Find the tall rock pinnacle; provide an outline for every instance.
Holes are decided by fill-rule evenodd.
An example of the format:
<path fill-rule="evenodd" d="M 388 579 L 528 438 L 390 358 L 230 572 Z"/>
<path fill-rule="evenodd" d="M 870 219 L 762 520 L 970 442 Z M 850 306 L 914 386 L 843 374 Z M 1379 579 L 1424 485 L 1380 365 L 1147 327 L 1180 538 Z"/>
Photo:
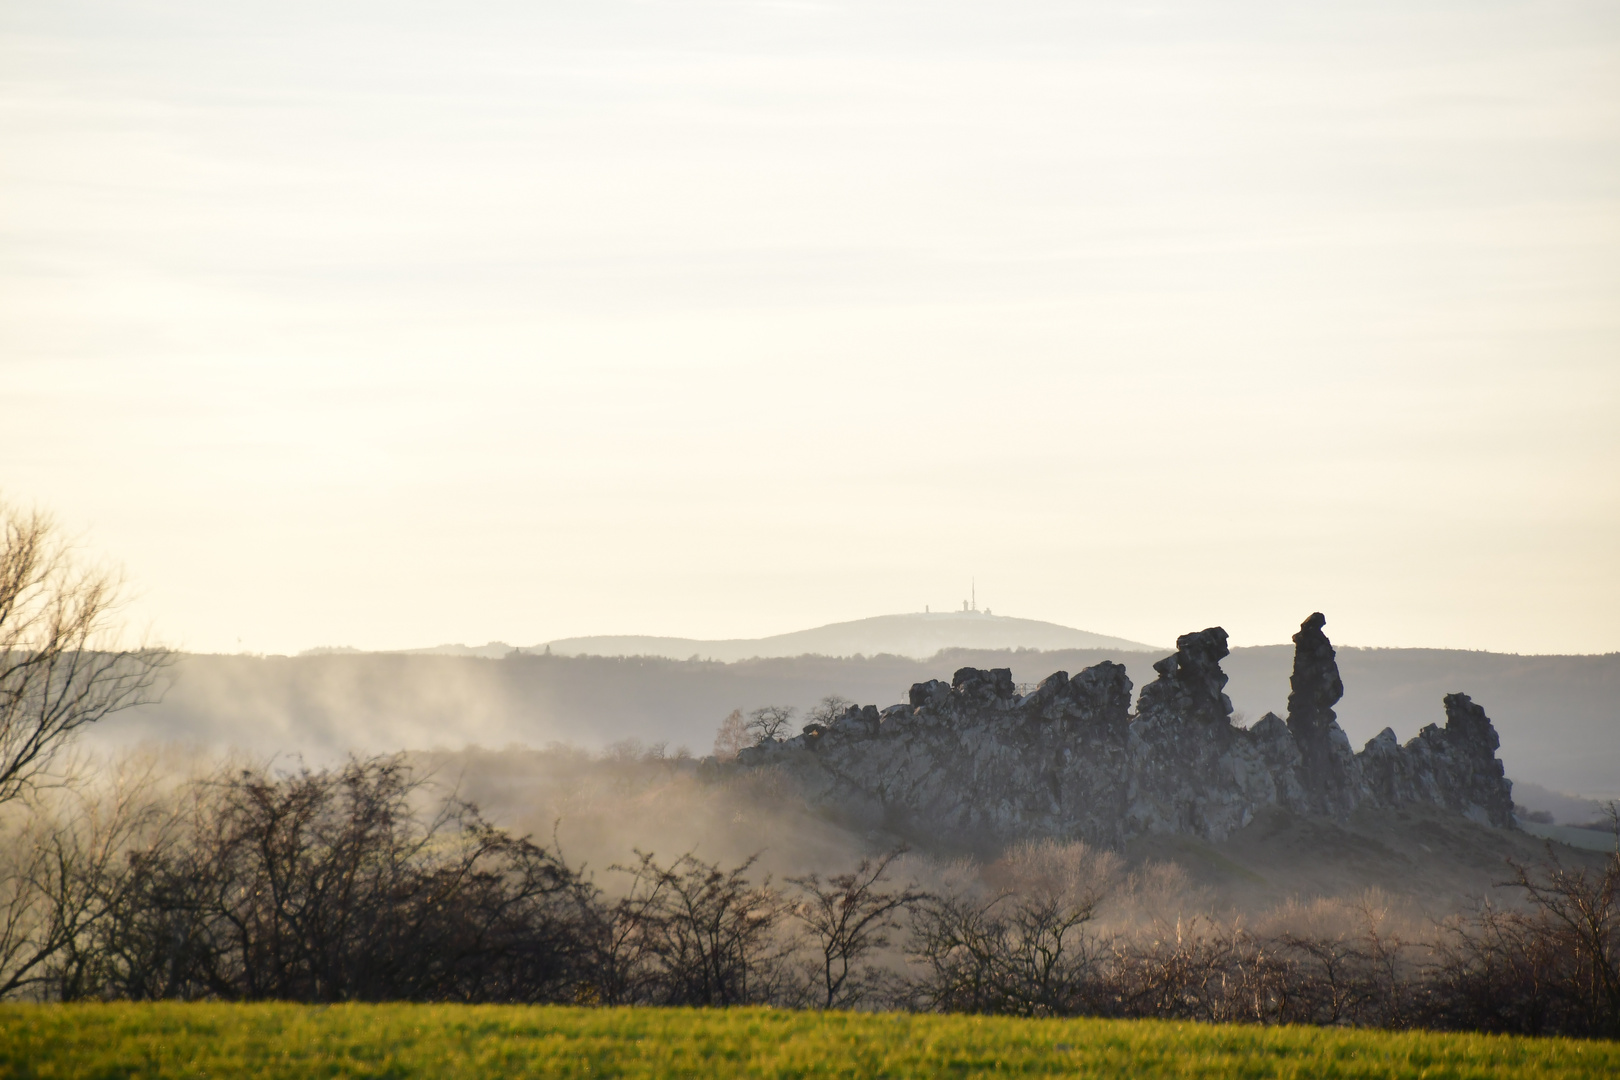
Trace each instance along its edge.
<path fill-rule="evenodd" d="M 1344 689 L 1337 666 L 1335 649 L 1323 631 L 1325 616 L 1320 611 L 1309 616 L 1292 639 L 1296 645 L 1288 702 L 1287 726 L 1299 751 L 1301 779 L 1313 810 L 1342 817 L 1349 814 L 1357 804 L 1360 784 L 1359 770 L 1347 736 L 1337 724 L 1333 706 L 1343 697 Z"/>

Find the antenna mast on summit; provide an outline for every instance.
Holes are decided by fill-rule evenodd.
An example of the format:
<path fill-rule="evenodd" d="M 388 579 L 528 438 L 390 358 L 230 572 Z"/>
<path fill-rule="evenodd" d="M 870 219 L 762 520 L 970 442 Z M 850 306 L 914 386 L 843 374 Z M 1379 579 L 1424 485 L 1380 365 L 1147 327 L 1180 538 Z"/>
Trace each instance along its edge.
<path fill-rule="evenodd" d="M 977 612 L 976 601 L 976 577 L 971 580 L 970 588 L 971 606 L 971 610 Z"/>

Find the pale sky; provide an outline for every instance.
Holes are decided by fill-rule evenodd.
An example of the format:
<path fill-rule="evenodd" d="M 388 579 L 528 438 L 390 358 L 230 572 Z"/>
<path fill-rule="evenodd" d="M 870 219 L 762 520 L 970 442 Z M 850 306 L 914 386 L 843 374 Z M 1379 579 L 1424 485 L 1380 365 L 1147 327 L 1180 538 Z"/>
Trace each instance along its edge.
<path fill-rule="evenodd" d="M 1219 622 L 1239 645 L 1282 641 L 1318 608 L 1336 642 L 1566 653 L 1620 650 L 1620 4 L 1606 2 L 1235 2 L 483 3 L 0 0 L 0 494 L 48 508 L 98 556 L 121 563 L 141 594 L 132 616 L 184 649 L 285 652 L 322 644 L 380 648 L 607 633 L 750 637 L 874 614 L 958 606 L 976 576 L 981 607 L 1156 643 Z"/>

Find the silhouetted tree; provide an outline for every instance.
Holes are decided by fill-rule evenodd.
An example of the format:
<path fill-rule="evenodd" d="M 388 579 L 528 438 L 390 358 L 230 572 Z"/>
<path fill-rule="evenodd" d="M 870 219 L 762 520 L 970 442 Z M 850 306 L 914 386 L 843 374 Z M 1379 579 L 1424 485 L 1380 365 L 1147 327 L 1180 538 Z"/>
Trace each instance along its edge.
<path fill-rule="evenodd" d="M 857 704 L 850 699 L 834 694 L 823 697 L 809 712 L 806 717 L 806 728 L 812 724 L 826 727 L 844 716 L 850 706 Z"/>
<path fill-rule="evenodd" d="M 903 852 L 902 848 L 876 858 L 863 858 L 853 871 L 823 879 L 814 873 L 786 880 L 801 892 L 792 912 L 807 931 L 813 947 L 814 987 L 816 1005 L 826 1009 L 855 1007 L 885 981 L 883 973 L 870 967 L 858 967 L 868 956 L 891 945 L 889 933 L 902 927 L 899 917 L 930 898 L 912 884 L 894 891 L 880 888 L 892 864 Z"/>
<path fill-rule="evenodd" d="M 1091 1011 L 1101 973 L 1102 955 L 1085 929 L 1095 914 L 1095 902 L 1066 903 L 1054 896 L 1021 897 L 1007 891 L 982 899 L 961 895 L 938 896 L 918 908 L 907 950 L 920 965 L 922 974 L 913 977 L 908 996 L 922 1007 L 937 1011 L 991 1013 L 1025 1016 L 1071 1016 Z"/>
<path fill-rule="evenodd" d="M 1515 874 L 1511 884 L 1524 892 L 1563 945 L 1567 964 L 1566 990 L 1572 1018 L 1587 1034 L 1620 1037 L 1620 805 L 1612 802 L 1605 808 L 1616 844 L 1599 872 L 1564 867 L 1548 844 L 1548 861 L 1538 872 L 1516 863 L 1511 864 Z"/>
<path fill-rule="evenodd" d="M 14 798 L 40 776 L 73 732 L 121 709 L 148 702 L 159 669 L 171 659 L 167 650 L 145 646 L 123 647 L 117 642 L 122 583 L 113 572 L 84 565 L 51 519 L 40 512 L 24 513 L 0 502 L 0 804 Z"/>
<path fill-rule="evenodd" d="M 779 740 L 789 728 L 796 711 L 793 707 L 769 705 L 754 710 L 750 713 L 745 728 L 754 746 Z"/>
<path fill-rule="evenodd" d="M 1436 946 L 1437 961 L 1430 976 L 1424 1022 L 1437 1026 L 1530 1034 L 1566 1034 L 1614 1038 L 1620 1035 L 1620 811 L 1611 803 L 1608 812 L 1617 845 L 1599 869 L 1566 867 L 1549 842 L 1546 862 L 1537 869 L 1512 862 L 1513 878 L 1506 884 L 1523 892 L 1529 903 L 1527 911 L 1486 907 L 1474 918 L 1453 920 Z"/>
<path fill-rule="evenodd" d="M 724 1006 L 774 1001 L 786 987 L 790 946 L 778 933 L 784 914 L 784 901 L 768 880 L 755 887 L 747 878 L 757 856 L 727 870 L 686 853 L 668 866 L 659 866 L 654 855 L 638 851 L 636 864 L 615 868 L 631 876 L 630 888 L 615 910 L 617 955 L 611 961 L 618 999 L 669 1005 Z"/>
<path fill-rule="evenodd" d="M 85 986 L 97 986 L 108 961 L 101 934 L 115 912 L 128 902 L 133 881 L 126 864 L 132 850 L 162 846 L 172 840 L 172 817 L 155 793 L 155 774 L 150 768 L 119 768 L 106 788 L 100 791 L 81 783 L 57 788 L 47 793 L 26 792 L 7 809 L 28 811 L 11 817 L 6 846 L 0 852 L 0 998 L 21 992 L 39 996 L 83 996 Z"/>

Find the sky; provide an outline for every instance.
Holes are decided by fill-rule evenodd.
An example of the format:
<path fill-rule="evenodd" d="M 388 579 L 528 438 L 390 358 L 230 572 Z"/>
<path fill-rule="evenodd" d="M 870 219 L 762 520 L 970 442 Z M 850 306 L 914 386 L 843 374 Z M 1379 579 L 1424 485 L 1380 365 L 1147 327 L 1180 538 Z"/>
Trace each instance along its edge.
<path fill-rule="evenodd" d="M 128 618 L 181 649 L 283 653 L 323 645 L 387 648 L 616 633 L 745 638 L 882 613 L 958 607 L 975 580 L 980 607 L 1153 643 L 1220 623 L 1239 645 L 1281 642 L 1315 609 L 1341 644 L 1559 652 L 1620 651 L 1620 5 L 1580 0 L 1065 2 L 302 2 L 0 0 L 0 495 L 52 511 L 89 557 L 122 565 L 136 594 Z"/>

